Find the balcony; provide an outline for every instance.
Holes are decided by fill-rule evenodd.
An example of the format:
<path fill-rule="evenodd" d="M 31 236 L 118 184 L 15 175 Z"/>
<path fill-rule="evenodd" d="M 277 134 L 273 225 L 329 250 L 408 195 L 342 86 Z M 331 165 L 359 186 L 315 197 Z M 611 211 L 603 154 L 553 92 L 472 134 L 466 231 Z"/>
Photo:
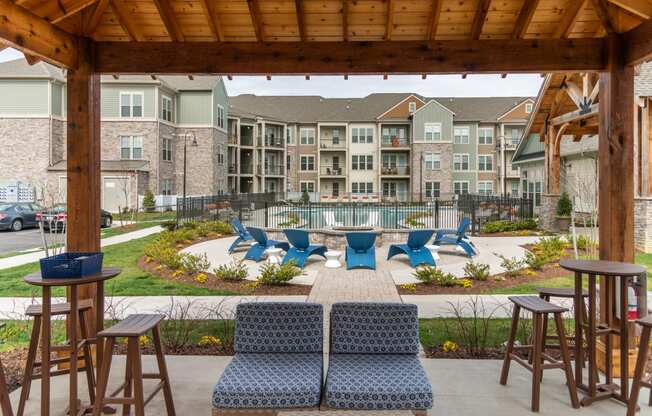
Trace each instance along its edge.
<path fill-rule="evenodd" d="M 229 135 L 228 138 L 228 144 L 231 145 L 236 145 L 238 144 L 238 140 L 237 136 L 233 135 Z"/>
<path fill-rule="evenodd" d="M 505 138 L 505 149 L 508 150 L 513 150 L 517 147 L 519 142 L 519 138 Z"/>
<path fill-rule="evenodd" d="M 320 175 L 325 176 L 339 177 L 343 177 L 346 175 L 346 171 L 345 167 L 340 165 L 335 167 L 326 165 L 321 165 L 320 168 Z"/>
<path fill-rule="evenodd" d="M 383 165 L 381 168 L 381 175 L 386 176 L 410 176 L 410 165 L 399 165 L 393 166 Z"/>
<path fill-rule="evenodd" d="M 240 145 L 243 146 L 253 146 L 253 137 L 251 136 L 241 136 L 240 141 Z"/>
<path fill-rule="evenodd" d="M 253 174 L 253 164 L 249 163 L 244 163 L 240 165 L 240 174 L 249 174 L 249 175 Z"/>
<path fill-rule="evenodd" d="M 238 172 L 237 165 L 235 164 L 229 164 L 228 167 L 228 174 L 237 174 Z"/>
<path fill-rule="evenodd" d="M 340 138 L 339 140 L 335 140 L 328 138 L 329 139 L 322 138 L 320 141 L 320 150 L 325 151 L 331 150 L 334 151 L 344 151 L 346 148 L 346 143 L 344 139 Z"/>
<path fill-rule="evenodd" d="M 265 147 L 284 149 L 285 146 L 284 141 L 281 137 L 265 137 Z"/>
<path fill-rule="evenodd" d="M 264 174 L 262 165 L 258 165 L 257 170 L 258 174 L 261 174 L 275 176 L 285 176 L 285 169 L 284 165 L 279 165 L 267 164 L 265 165 Z"/>
<path fill-rule="evenodd" d="M 391 137 L 391 138 L 387 137 L 383 137 L 381 141 L 381 148 L 405 148 L 410 146 L 410 142 L 408 138 Z"/>

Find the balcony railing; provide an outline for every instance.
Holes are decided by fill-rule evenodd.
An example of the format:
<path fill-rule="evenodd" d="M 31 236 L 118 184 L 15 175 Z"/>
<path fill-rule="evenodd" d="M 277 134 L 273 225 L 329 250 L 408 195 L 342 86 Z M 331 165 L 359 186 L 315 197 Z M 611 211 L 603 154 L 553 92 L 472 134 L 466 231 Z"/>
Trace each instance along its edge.
<path fill-rule="evenodd" d="M 231 174 L 237 174 L 238 172 L 237 167 L 238 166 L 234 164 L 230 164 L 228 167 L 228 173 Z"/>
<path fill-rule="evenodd" d="M 320 140 L 320 148 L 328 150 L 329 149 L 340 150 L 344 150 L 346 147 L 346 142 L 342 137 L 338 140 L 334 140 L 330 138 L 323 138 L 321 139 Z"/>
<path fill-rule="evenodd" d="M 274 147 L 283 148 L 285 147 L 283 138 L 277 137 L 279 138 L 273 137 L 265 137 L 265 147 Z"/>
<path fill-rule="evenodd" d="M 407 165 L 403 166 L 391 166 L 383 165 L 381 168 L 381 174 L 389 176 L 390 175 L 409 175 L 410 173 L 410 166 Z"/>
<path fill-rule="evenodd" d="M 249 164 L 241 164 L 240 167 L 240 173 L 243 174 L 253 174 L 253 164 L 247 163 Z"/>
<path fill-rule="evenodd" d="M 253 137 L 249 136 L 241 136 L 240 141 L 240 145 L 243 146 L 253 146 L 254 140 L 253 142 Z"/>
<path fill-rule="evenodd" d="M 257 170 L 258 174 L 272 175 L 283 176 L 286 174 L 284 169 L 285 169 L 284 165 L 265 165 L 264 173 L 263 174 L 263 169 L 262 165 L 258 165 Z"/>
<path fill-rule="evenodd" d="M 228 144 L 233 145 L 237 145 L 238 141 L 238 140 L 237 136 L 233 135 L 229 135 L 228 138 Z"/>
<path fill-rule="evenodd" d="M 330 176 L 342 176 L 346 175 L 346 171 L 345 167 L 341 165 L 333 167 L 334 166 L 321 165 L 320 168 L 320 173 L 321 175 Z"/>
<path fill-rule="evenodd" d="M 408 138 L 403 138 L 393 137 L 389 138 L 385 137 L 381 139 L 381 145 L 383 148 L 402 147 L 407 147 L 411 144 Z"/>

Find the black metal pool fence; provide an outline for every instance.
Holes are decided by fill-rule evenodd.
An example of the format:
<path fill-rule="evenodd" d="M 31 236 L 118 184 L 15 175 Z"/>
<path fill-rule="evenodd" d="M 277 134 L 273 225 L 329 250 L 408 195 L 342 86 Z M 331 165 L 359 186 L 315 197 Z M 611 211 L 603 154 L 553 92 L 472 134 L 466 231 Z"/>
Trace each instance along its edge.
<path fill-rule="evenodd" d="M 518 221 L 534 218 L 533 200 L 508 196 L 464 195 L 454 195 L 444 198 L 432 198 L 419 202 L 288 202 L 284 193 L 253 193 L 251 194 L 234 194 L 207 196 L 196 196 L 177 199 L 177 222 L 181 224 L 188 221 L 217 220 L 227 221 L 237 216 L 246 225 L 271 228 L 293 228 L 314 229 L 348 227 L 373 227 L 391 229 L 426 228 L 456 228 L 461 218 L 468 217 L 471 221 L 471 232 L 475 234 L 480 231 L 485 223 L 498 220 Z"/>

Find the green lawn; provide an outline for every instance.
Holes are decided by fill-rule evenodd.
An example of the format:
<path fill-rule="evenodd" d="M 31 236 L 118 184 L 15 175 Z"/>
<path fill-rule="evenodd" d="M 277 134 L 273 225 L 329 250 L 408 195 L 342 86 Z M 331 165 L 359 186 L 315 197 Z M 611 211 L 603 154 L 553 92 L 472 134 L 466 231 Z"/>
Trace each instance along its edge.
<path fill-rule="evenodd" d="M 121 227 L 121 226 L 102 229 L 101 234 L 102 239 L 115 236 L 120 235 L 127 233 L 153 227 L 160 225 L 160 221 L 149 221 L 147 222 L 140 222 Z"/>
<path fill-rule="evenodd" d="M 159 278 L 139 268 L 137 264 L 138 259 L 143 255 L 143 247 L 157 236 L 153 235 L 147 237 L 109 246 L 104 248 L 104 266 L 122 268 L 122 273 L 117 277 L 107 282 L 105 286 L 108 295 L 132 296 L 152 296 L 161 295 L 165 296 L 176 295 L 186 296 L 197 295 L 234 295 L 235 293 L 205 289 L 182 283 L 173 282 Z M 28 274 L 39 270 L 38 262 L 8 269 L 0 270 L 0 296 L 4 297 L 19 296 L 40 296 L 40 290 L 24 282 L 23 277 Z M 64 296 L 64 288 L 58 288 L 53 291 L 53 296 Z"/>
<path fill-rule="evenodd" d="M 121 219 L 128 221 L 132 221 L 131 220 L 139 222 L 146 221 L 157 221 L 172 220 L 176 219 L 176 211 L 168 211 L 160 212 L 139 212 L 132 216 L 132 213 L 120 214 L 114 214 L 113 216 L 114 222 L 118 222 Z"/>

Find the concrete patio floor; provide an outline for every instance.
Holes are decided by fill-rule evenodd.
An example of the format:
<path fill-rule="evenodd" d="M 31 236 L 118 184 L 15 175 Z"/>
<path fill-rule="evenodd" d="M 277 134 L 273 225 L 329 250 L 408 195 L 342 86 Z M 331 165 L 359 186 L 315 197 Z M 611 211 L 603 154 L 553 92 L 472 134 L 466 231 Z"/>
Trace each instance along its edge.
<path fill-rule="evenodd" d="M 481 415 L 520 416 L 530 414 L 531 374 L 516 364 L 512 365 L 508 386 L 499 386 L 498 379 L 502 362 L 497 360 L 472 360 L 422 359 L 423 363 L 432 383 L 435 396 L 434 407 L 428 414 L 446 416 L 477 416 Z M 167 360 L 175 403 L 176 414 L 180 416 L 210 415 L 212 388 L 231 357 L 193 356 L 168 356 Z M 576 410 L 571 407 L 567 389 L 564 383 L 561 370 L 551 370 L 544 373 L 541 395 L 541 415 L 625 416 L 625 406 L 615 401 L 598 402 L 589 407 Z M 53 379 L 52 388 L 52 414 L 63 414 L 68 390 L 68 376 L 60 376 Z M 288 412 L 283 415 L 331 415 L 335 416 L 362 415 L 409 415 L 405 412 Z M 113 361 L 109 391 L 116 386 L 124 374 L 124 356 L 116 356 Z M 29 416 L 39 414 L 40 383 L 35 380 L 25 414 Z M 152 400 L 146 409 L 146 415 L 165 415 L 165 409 L 161 393 Z M 647 406 L 647 391 L 643 389 L 640 401 L 642 416 L 652 415 L 652 408 Z M 144 370 L 149 371 L 156 369 L 154 356 L 144 356 Z M 17 390 L 10 395 L 15 410 L 20 392 Z M 149 380 L 145 386 L 145 396 L 152 389 L 155 381 Z M 84 381 L 80 376 L 80 390 L 85 398 Z"/>

